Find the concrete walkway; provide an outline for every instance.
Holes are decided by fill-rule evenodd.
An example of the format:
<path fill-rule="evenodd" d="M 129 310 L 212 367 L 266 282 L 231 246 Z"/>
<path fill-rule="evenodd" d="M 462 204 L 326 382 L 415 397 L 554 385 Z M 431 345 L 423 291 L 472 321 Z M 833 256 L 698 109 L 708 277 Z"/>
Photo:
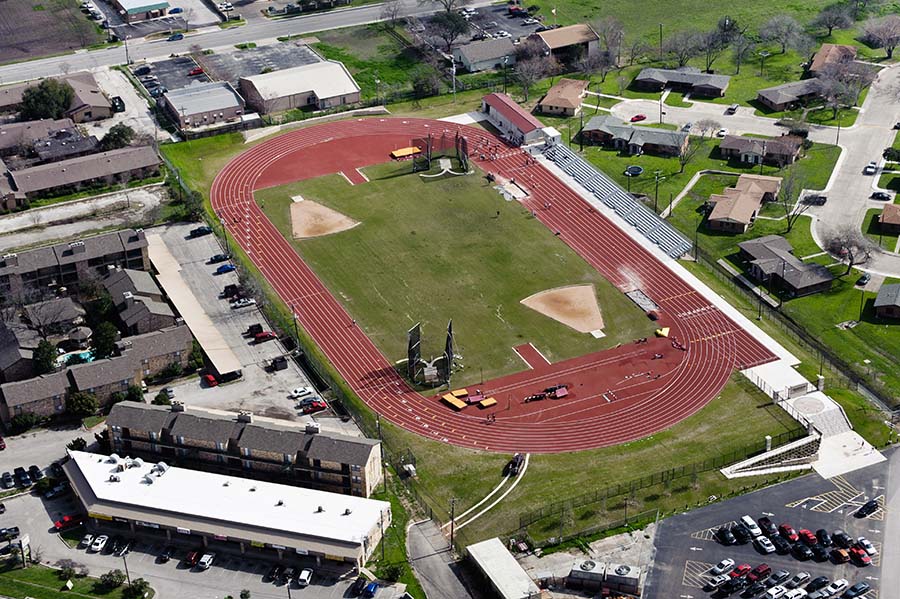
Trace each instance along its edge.
<path fill-rule="evenodd" d="M 463 582 L 459 563 L 455 561 L 448 540 L 434 521 L 427 520 L 409 524 L 407 535 L 407 552 L 409 561 L 425 591 L 429 599 L 471 599 L 472 595 Z"/>

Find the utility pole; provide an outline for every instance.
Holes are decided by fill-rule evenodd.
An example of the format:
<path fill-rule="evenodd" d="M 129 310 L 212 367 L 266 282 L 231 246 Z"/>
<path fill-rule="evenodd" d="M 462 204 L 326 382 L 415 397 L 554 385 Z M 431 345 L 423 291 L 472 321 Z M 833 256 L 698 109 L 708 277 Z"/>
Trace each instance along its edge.
<path fill-rule="evenodd" d="M 507 68 L 509 56 L 504 56 L 503 61 L 503 93 L 506 94 L 507 92 Z"/>
<path fill-rule="evenodd" d="M 382 562 L 385 558 L 385 542 L 386 542 L 384 530 L 384 515 L 383 511 L 380 511 L 380 519 L 381 541 L 381 556 Z"/>
<path fill-rule="evenodd" d="M 767 150 L 767 142 L 763 141 L 763 150 L 759 165 L 760 169 L 760 173 L 758 174 L 762 175 L 763 171 L 763 168 L 765 157 Z"/>
<path fill-rule="evenodd" d="M 452 88 L 453 98 L 454 104 L 456 101 L 456 65 L 454 60 L 451 65 Z"/>
<path fill-rule="evenodd" d="M 583 109 L 580 112 L 580 127 L 578 137 L 579 135 L 579 140 L 580 152 L 584 153 L 583 152 L 583 129 L 584 125 L 583 114 Z"/>
<path fill-rule="evenodd" d="M 299 334 L 297 317 L 296 310 L 296 305 L 292 303 L 291 306 L 294 328 L 295 337 L 298 341 L 299 345 Z"/>
<path fill-rule="evenodd" d="M 451 552 L 453 549 L 454 538 L 455 530 L 455 507 L 457 499 L 453 497 L 450 502 L 451 513 L 450 532 L 450 538 Z"/>
<path fill-rule="evenodd" d="M 126 577 L 127 582 L 129 587 L 131 586 L 130 574 L 128 569 L 126 555 L 123 555 L 122 557 L 125 569 Z"/>
<path fill-rule="evenodd" d="M 380 416 L 376 413 L 376 424 L 379 441 L 382 475 L 382 480 L 385 492 L 387 491 L 386 472 L 384 449 L 383 437 L 382 430 L 380 422 Z"/>
<path fill-rule="evenodd" d="M 663 57 L 663 24 L 659 22 L 659 60 L 661 61 Z"/>
<path fill-rule="evenodd" d="M 661 170 L 656 170 L 654 174 L 655 176 L 655 192 L 654 207 L 654 211 L 657 215 L 659 213 L 658 206 L 658 198 L 659 184 L 660 180 L 664 180 L 664 177 L 660 177 Z"/>

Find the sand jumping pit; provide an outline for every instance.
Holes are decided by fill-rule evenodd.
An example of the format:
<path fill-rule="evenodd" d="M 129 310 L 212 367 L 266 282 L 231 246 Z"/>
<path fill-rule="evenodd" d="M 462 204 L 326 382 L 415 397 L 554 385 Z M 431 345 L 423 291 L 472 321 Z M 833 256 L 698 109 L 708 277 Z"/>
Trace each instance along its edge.
<path fill-rule="evenodd" d="M 290 208 L 291 212 L 292 232 L 294 239 L 312 238 L 336 233 L 350 229 L 361 223 L 343 214 L 316 202 L 304 199 L 298 196 L 294 198 Z"/>
<path fill-rule="evenodd" d="M 535 294 L 523 299 L 520 303 L 581 333 L 590 333 L 602 329 L 604 325 L 601 311 L 598 303 L 593 285 L 575 285 L 546 290 Z"/>

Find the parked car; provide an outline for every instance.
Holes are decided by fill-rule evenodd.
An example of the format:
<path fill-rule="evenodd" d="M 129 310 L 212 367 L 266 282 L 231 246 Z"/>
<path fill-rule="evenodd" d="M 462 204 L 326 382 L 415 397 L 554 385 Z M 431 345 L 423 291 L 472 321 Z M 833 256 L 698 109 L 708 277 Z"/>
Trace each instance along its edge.
<path fill-rule="evenodd" d="M 45 475 L 41 468 L 36 465 L 31 465 L 28 469 L 28 473 L 32 480 L 36 482 L 45 478 Z"/>
<path fill-rule="evenodd" d="M 723 138 L 728 134 L 728 129 L 726 128 L 720 128 L 716 133 L 716 137 Z"/>
<path fill-rule="evenodd" d="M 92 552 L 99 553 L 103 551 L 109 541 L 109 537 L 106 535 L 98 535 L 94 540 L 90 546 L 89 550 Z"/>
<path fill-rule="evenodd" d="M 141 65 L 133 70 L 133 74 L 137 76 L 142 76 L 151 73 L 152 69 L 151 65 Z"/>
<path fill-rule="evenodd" d="M 752 536 L 749 530 L 742 523 L 738 523 L 733 526 L 731 530 L 737 540 L 738 543 L 743 544 L 750 542 L 752 540 Z"/>
<path fill-rule="evenodd" d="M 177 33 L 170 35 L 167 39 L 167 41 L 179 41 L 184 39 L 184 35 L 181 33 Z"/>
<path fill-rule="evenodd" d="M 314 391 L 311 387 L 307 386 L 303 386 L 293 390 L 288 397 L 291 399 L 299 399 L 311 395 Z"/>
<path fill-rule="evenodd" d="M 776 585 L 767 590 L 764 596 L 767 599 L 780 599 L 785 596 L 787 592 L 786 588 L 780 585 Z"/>
<path fill-rule="evenodd" d="M 693 127 L 693 123 L 691 122 L 687 122 L 689 123 L 684 124 L 681 129 L 682 132 L 690 132 Z"/>
<path fill-rule="evenodd" d="M 771 569 L 768 565 L 763 563 L 758 565 L 752 570 L 747 575 L 748 579 L 754 582 L 758 580 L 766 580 L 771 574 Z"/>
<path fill-rule="evenodd" d="M 863 173 L 867 175 L 873 175 L 877 172 L 878 166 L 877 161 L 871 161 L 863 168 Z"/>
<path fill-rule="evenodd" d="M 197 550 L 188 552 L 185 558 L 185 564 L 190 567 L 196 566 L 202 556 L 202 552 Z"/>
<path fill-rule="evenodd" d="M 871 280 L 871 276 L 869 272 L 865 272 L 857 279 L 856 284 L 858 286 L 862 286 L 867 285 Z"/>
<path fill-rule="evenodd" d="M 307 415 L 319 412 L 327 409 L 327 405 L 323 400 L 318 400 L 302 408 L 302 413 Z"/>
<path fill-rule="evenodd" d="M 891 195 L 885 192 L 880 191 L 876 191 L 871 194 L 871 199 L 883 201 L 889 201 L 892 199 Z"/>
<path fill-rule="evenodd" d="M 269 570 L 264 578 L 264 581 L 272 582 L 276 582 L 281 579 L 281 575 L 284 569 L 283 565 L 276 564 Z"/>
<path fill-rule="evenodd" d="M 847 550 L 837 547 L 831 550 L 831 556 L 834 562 L 838 564 L 850 562 L 850 558 L 849 554 Z"/>
<path fill-rule="evenodd" d="M 363 576 L 359 576 L 354 582 L 349 589 L 350 596 L 355 597 L 359 596 L 362 592 L 368 582 L 367 578 Z"/>
<path fill-rule="evenodd" d="M 209 553 L 204 553 L 199 560 L 197 564 L 198 569 L 203 570 L 207 570 L 213 563 L 217 554 L 211 552 Z"/>
<path fill-rule="evenodd" d="M 166 546 L 163 551 L 159 554 L 158 559 L 161 563 L 166 563 L 170 561 L 176 554 L 176 549 L 172 546 Z"/>
<path fill-rule="evenodd" d="M 632 122 L 638 122 L 643 121 L 647 119 L 647 116 L 643 114 L 635 114 L 637 115 L 632 116 L 630 120 Z"/>
<path fill-rule="evenodd" d="M 296 574 L 294 567 L 288 566 L 283 572 L 281 578 L 282 583 L 287 585 L 291 585 Z"/>
<path fill-rule="evenodd" d="M 823 589 L 827 594 L 829 596 L 838 595 L 836 594 L 841 593 L 848 588 L 849 584 L 846 579 L 838 579 L 833 582 Z"/>
<path fill-rule="evenodd" d="M 815 557 L 810 547 L 806 545 L 801 543 L 796 543 L 792 549 L 792 553 L 796 559 L 803 561 L 809 560 Z"/>
<path fill-rule="evenodd" d="M 152 97 L 157 98 L 162 95 L 168 92 L 167 88 L 163 87 L 157 87 L 155 88 L 149 92 L 151 96 Z"/>
<path fill-rule="evenodd" d="M 809 582 L 805 588 L 809 593 L 816 591 L 825 587 L 832 581 L 826 576 L 818 576 Z"/>
<path fill-rule="evenodd" d="M 23 467 L 18 467 L 14 469 L 14 474 L 17 482 L 20 486 L 25 487 L 30 487 L 33 483 L 31 478 Z"/>
<path fill-rule="evenodd" d="M 708 579 L 705 586 L 705 589 L 710 590 L 717 589 L 723 585 L 731 579 L 727 574 L 719 574 Z"/>
<path fill-rule="evenodd" d="M 740 564 L 731 571 L 729 575 L 733 578 L 742 577 L 748 574 L 751 570 L 751 566 L 748 564 Z"/>
<path fill-rule="evenodd" d="M 298 575 L 296 579 L 296 584 L 301 587 L 308 586 L 311 582 L 313 574 L 313 570 L 308 568 L 304 568 Z"/>
<path fill-rule="evenodd" d="M 173 399 L 175 396 L 175 392 L 171 387 L 166 387 L 161 390 L 161 392 L 162 392 L 166 394 L 166 395 L 169 399 Z"/>
<path fill-rule="evenodd" d="M 799 589 L 792 589 L 788 590 L 786 594 L 784 595 L 784 599 L 804 599 L 807 597 L 807 593 L 805 590 L 797 588 Z"/>
<path fill-rule="evenodd" d="M 214 375 L 208 373 L 203 376 L 203 380 L 208 387 L 213 387 L 218 386 L 218 382 Z"/>
<path fill-rule="evenodd" d="M 733 115 L 737 112 L 739 108 L 739 104 L 732 104 L 726 109 L 725 114 L 729 115 Z"/>
<path fill-rule="evenodd" d="M 736 578 L 732 578 L 718 589 L 718 594 L 730 595 L 737 591 L 750 586 L 750 581 L 745 577 L 738 577 Z"/>
<path fill-rule="evenodd" d="M 785 583 L 786 588 L 791 589 L 798 588 L 807 583 L 810 578 L 810 573 L 801 571 L 794 575 L 790 580 Z"/>
<path fill-rule="evenodd" d="M 868 582 L 862 581 L 855 584 L 846 590 L 842 595 L 842 599 L 854 599 L 862 596 L 871 589 L 871 585 Z"/>
<path fill-rule="evenodd" d="M 735 561 L 731 558 L 727 558 L 722 560 L 712 568 L 711 567 L 710 573 L 714 575 L 725 574 L 729 572 L 733 569 L 735 565 Z"/>
<path fill-rule="evenodd" d="M 208 263 L 212 264 L 227 261 L 232 257 L 228 254 L 223 253 L 219 253 L 214 255 L 209 258 Z"/>
<path fill-rule="evenodd" d="M 233 309 L 238 309 L 251 306 L 256 305 L 256 301 L 252 298 L 241 298 L 231 303 L 230 306 Z"/>
<path fill-rule="evenodd" d="M 826 547 L 830 547 L 833 543 L 833 542 L 827 530 L 823 528 L 817 530 L 816 533 L 817 538 L 820 544 Z"/>
<path fill-rule="evenodd" d="M 779 531 L 784 538 L 793 543 L 799 541 L 799 536 L 790 524 L 786 523 L 782 523 L 779 527 Z"/>
<path fill-rule="evenodd" d="M 749 530 L 751 535 L 755 537 L 762 535 L 762 532 L 760 528 L 757 524 L 755 520 L 748 515 L 745 515 L 740 518 L 740 522 Z"/>
<path fill-rule="evenodd" d="M 829 552 L 827 548 L 820 543 L 818 543 L 810 547 L 810 549 L 813 555 L 813 559 L 818 562 L 823 562 L 828 560 L 829 556 Z"/>
<path fill-rule="evenodd" d="M 790 579 L 791 575 L 789 571 L 784 569 L 780 569 L 772 574 L 765 584 L 771 587 L 777 585 L 781 585 Z"/>
<path fill-rule="evenodd" d="M 254 342 L 258 344 L 263 343 L 267 341 L 276 339 L 277 335 L 271 331 L 264 331 L 259 333 L 254 336 Z"/>
<path fill-rule="evenodd" d="M 776 551 L 775 547 L 769 538 L 761 535 L 754 539 L 754 545 L 756 546 L 757 550 L 764 554 L 770 554 Z"/>
<path fill-rule="evenodd" d="M 798 533 L 801 540 L 808 545 L 812 545 L 818 542 L 816 535 L 811 531 L 807 529 L 801 529 Z"/>
<path fill-rule="evenodd" d="M 777 526 L 772 522 L 770 518 L 764 516 L 757 521 L 759 527 L 764 535 L 770 537 L 774 536 L 778 534 Z"/>
<path fill-rule="evenodd" d="M 55 529 L 59 532 L 80 526 L 83 521 L 82 516 L 78 515 L 64 515 L 61 519 L 56 521 L 54 524 Z"/>
<path fill-rule="evenodd" d="M 207 235 L 213 232 L 211 227 L 207 226 L 202 226 L 192 229 L 189 233 L 189 237 L 193 238 Z"/>
<path fill-rule="evenodd" d="M 203 68 L 198 66 L 192 69 L 188 72 L 188 76 L 195 76 L 203 74 L 204 72 Z"/>
<path fill-rule="evenodd" d="M 873 556 L 878 554 L 877 550 L 869 540 L 865 537 L 860 536 L 857 540 L 857 543 L 868 555 Z"/>
<path fill-rule="evenodd" d="M 12 476 L 9 472 L 4 472 L 2 476 L 2 487 L 5 489 L 9 489 L 15 486 L 15 482 Z"/>
<path fill-rule="evenodd" d="M 235 271 L 236 269 L 235 265 L 230 263 L 226 263 L 228 264 L 223 264 L 217 267 L 215 274 L 218 275 L 229 273 Z"/>
<path fill-rule="evenodd" d="M 845 532 L 843 530 L 837 529 L 832 534 L 832 539 L 837 546 L 845 549 L 850 547 L 853 543 L 853 539 Z"/>
<path fill-rule="evenodd" d="M 374 598 L 377 594 L 380 587 L 379 583 L 375 581 L 368 583 L 363 592 L 362 596 L 368 599 Z"/>
<path fill-rule="evenodd" d="M 853 546 L 848 550 L 851 559 L 857 564 L 861 566 L 867 566 L 871 565 L 871 559 L 866 551 L 862 548 L 858 546 Z"/>
<path fill-rule="evenodd" d="M 20 536 L 20 531 L 19 527 L 13 526 L 14 527 L 0 528 L 0 541 L 10 541 Z"/>
<path fill-rule="evenodd" d="M 803 203 L 818 206 L 826 205 L 825 204 L 827 201 L 827 196 L 820 194 L 810 194 L 803 197 Z"/>
<path fill-rule="evenodd" d="M 127 539 L 120 542 L 117 548 L 113 553 L 118 557 L 122 557 L 127 556 L 130 552 L 133 546 L 133 540 Z"/>
<path fill-rule="evenodd" d="M 0 450 L 5 450 L 6 448 L 6 444 L 5 440 L 1 435 L 0 438 Z"/>
<path fill-rule="evenodd" d="M 44 493 L 44 498 L 48 500 L 52 500 L 56 498 L 64 495 L 71 491 L 71 488 L 68 481 L 66 480 L 57 484 Z"/>
<path fill-rule="evenodd" d="M 776 534 L 770 538 L 770 539 L 775 547 L 776 553 L 783 555 L 789 553 L 792 547 L 790 543 L 785 539 L 778 534 Z"/>
<path fill-rule="evenodd" d="M 83 548 L 90 547 L 93 542 L 94 538 L 93 534 L 88 533 L 83 536 L 79 543 L 78 547 Z"/>
<path fill-rule="evenodd" d="M 720 542 L 725 545 L 733 545 L 738 542 L 728 526 L 723 526 L 719 528 L 716 534 L 717 537 Z"/>
<path fill-rule="evenodd" d="M 182 8 L 178 7 L 174 7 L 169 10 L 169 14 L 180 14 L 184 12 Z"/>
<path fill-rule="evenodd" d="M 866 517 L 878 510 L 880 506 L 878 504 L 876 500 L 869 500 L 855 512 L 856 517 Z"/>

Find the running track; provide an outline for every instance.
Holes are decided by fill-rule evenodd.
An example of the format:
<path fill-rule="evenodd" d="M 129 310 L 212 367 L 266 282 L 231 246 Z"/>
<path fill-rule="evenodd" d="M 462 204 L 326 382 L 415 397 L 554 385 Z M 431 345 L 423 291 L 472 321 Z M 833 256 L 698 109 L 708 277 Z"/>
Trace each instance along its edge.
<path fill-rule="evenodd" d="M 481 145 L 499 142 L 483 129 L 430 120 L 389 118 L 348 120 L 300 129 L 262 143 L 234 158 L 217 176 L 211 188 L 211 204 L 237 243 L 241 245 L 344 379 L 370 407 L 396 425 L 429 438 L 467 448 L 501 452 L 555 453 L 608 446 L 638 439 L 667 428 L 699 410 L 720 392 L 734 368 L 747 368 L 774 360 L 775 356 L 620 229 L 588 204 L 540 164 L 527 165 L 520 150 L 503 148 L 498 159 L 481 164 L 483 169 L 528 187 L 531 195 L 522 203 L 606 278 L 625 292 L 638 287 L 661 307 L 662 321 L 686 345 L 686 351 L 667 351 L 667 360 L 648 362 L 647 354 L 669 341 L 653 339 L 648 344 L 628 345 L 487 382 L 482 386 L 487 392 L 516 394 L 516 404 L 507 408 L 499 394 L 495 423 L 485 423 L 486 412 L 473 407 L 459 413 L 410 389 L 388 361 L 358 327 L 352 325 L 351 317 L 255 204 L 253 190 L 329 173 L 344 172 L 353 183 L 364 184 L 354 169 L 386 160 L 389 150 L 409 145 L 410 139 L 443 130 L 459 131 L 468 138 L 473 157 Z M 519 399 L 562 377 L 576 377 L 583 389 L 571 401 L 519 403 Z M 666 362 L 660 376 L 635 379 L 621 373 L 640 370 Z"/>

